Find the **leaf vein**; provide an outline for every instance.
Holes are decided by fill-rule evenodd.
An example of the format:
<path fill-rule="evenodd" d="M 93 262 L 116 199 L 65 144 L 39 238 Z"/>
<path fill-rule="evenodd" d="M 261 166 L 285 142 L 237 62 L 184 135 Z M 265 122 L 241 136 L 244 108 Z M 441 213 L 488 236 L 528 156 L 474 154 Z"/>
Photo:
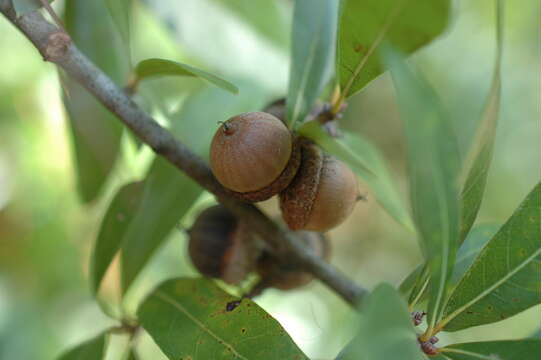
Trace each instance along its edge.
<path fill-rule="evenodd" d="M 541 247 L 511 271 L 493 284 L 493 285 L 487 288 L 477 296 L 456 310 L 445 318 L 442 322 L 442 327 L 446 325 L 457 316 L 464 311 L 488 295 L 494 290 L 505 283 L 509 279 L 520 271 L 537 257 L 541 254 Z M 517 286 L 513 282 L 509 282 L 509 284 Z"/>
<path fill-rule="evenodd" d="M 181 312 L 198 326 L 206 332 L 217 341 L 222 343 L 230 349 L 232 353 L 240 359 L 249 360 L 249 359 L 245 357 L 238 353 L 234 347 L 216 334 L 204 324 L 187 311 L 188 310 L 179 303 L 177 301 L 161 291 L 157 291 L 154 296 L 171 305 Z"/>

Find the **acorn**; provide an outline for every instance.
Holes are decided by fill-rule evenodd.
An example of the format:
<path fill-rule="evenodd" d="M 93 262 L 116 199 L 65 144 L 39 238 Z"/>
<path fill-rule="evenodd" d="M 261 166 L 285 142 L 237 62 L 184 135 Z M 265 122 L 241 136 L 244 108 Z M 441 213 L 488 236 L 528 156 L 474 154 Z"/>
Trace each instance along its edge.
<path fill-rule="evenodd" d="M 296 176 L 286 190 L 280 194 L 280 207 L 283 218 L 291 230 L 305 230 L 325 232 L 339 225 L 351 214 L 359 197 L 359 187 L 356 176 L 347 165 L 333 157 L 326 154 L 318 147 L 307 139 L 301 138 L 299 142 L 302 150 L 302 162 Z"/>
<path fill-rule="evenodd" d="M 223 122 L 213 138 L 210 149 L 210 166 L 215 177 L 229 192 L 237 198 L 248 202 L 259 202 L 270 198 L 285 189 L 293 179 L 300 165 L 300 147 L 294 144 L 292 135 L 284 123 L 274 116 L 263 112 L 251 112 L 238 115 Z"/>
<path fill-rule="evenodd" d="M 248 226 L 222 205 L 216 205 L 206 209 L 198 216 L 193 225 L 188 231 L 189 236 L 188 253 L 193 264 L 200 273 L 208 277 L 217 278 L 231 284 L 238 284 L 245 279 L 248 274 L 255 270 L 256 263 L 261 254 L 262 246 L 255 234 L 249 230 Z"/>
<path fill-rule="evenodd" d="M 306 285 L 313 280 L 313 275 L 302 270 L 297 263 L 278 258 L 268 252 L 263 252 L 257 263 L 257 272 L 261 278 L 261 283 L 268 287 L 273 287 L 282 290 L 292 290 Z M 316 255 L 327 261 L 330 257 L 330 244 L 328 240 L 323 234 L 314 232 L 300 231 L 296 234 L 305 244 L 309 250 L 313 251 Z"/>

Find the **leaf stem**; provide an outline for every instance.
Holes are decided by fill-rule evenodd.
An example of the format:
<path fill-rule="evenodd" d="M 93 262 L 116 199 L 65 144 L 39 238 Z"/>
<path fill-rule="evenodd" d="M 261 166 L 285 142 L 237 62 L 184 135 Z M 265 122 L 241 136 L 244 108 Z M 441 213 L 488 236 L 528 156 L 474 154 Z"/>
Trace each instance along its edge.
<path fill-rule="evenodd" d="M 425 342 L 429 341 L 430 338 L 438 333 L 439 332 L 435 331 L 433 326 L 431 325 L 430 324 L 423 334 L 419 337 L 420 341 Z"/>
<path fill-rule="evenodd" d="M 138 86 L 140 82 L 140 78 L 134 73 L 132 73 L 129 77 L 128 82 L 124 89 L 130 96 L 134 95 L 137 92 Z"/>

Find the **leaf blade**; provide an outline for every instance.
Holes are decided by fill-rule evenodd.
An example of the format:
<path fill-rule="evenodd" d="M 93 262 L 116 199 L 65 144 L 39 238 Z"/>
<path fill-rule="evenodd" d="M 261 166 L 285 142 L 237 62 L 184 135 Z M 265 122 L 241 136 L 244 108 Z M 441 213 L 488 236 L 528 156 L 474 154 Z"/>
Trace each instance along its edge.
<path fill-rule="evenodd" d="M 97 198 L 104 186 L 115 165 L 120 149 L 120 140 L 123 128 L 112 113 L 104 107 L 80 85 L 76 81 L 62 75 L 64 95 L 63 101 L 66 108 L 73 144 L 77 183 L 79 194 L 83 202 L 88 203 Z M 126 72 L 126 65 L 123 60 L 116 38 L 113 25 L 110 20 L 107 10 L 100 1 L 73 0 L 66 3 L 64 15 L 65 27 L 75 44 L 99 67 L 117 83 L 121 83 Z M 92 19 L 100 19 L 99 22 Z"/>
<path fill-rule="evenodd" d="M 493 72 L 492 84 L 486 99 L 486 103 L 474 141 L 474 146 L 468 155 L 465 168 L 465 178 L 461 196 L 462 209 L 461 240 L 465 239 L 474 222 L 481 205 L 483 195 L 486 184 L 495 141 L 501 98 L 501 68 L 503 49 L 503 4 L 501 0 L 497 0 L 496 23 L 496 59 Z"/>
<path fill-rule="evenodd" d="M 94 295 L 98 292 L 100 284 L 108 268 L 114 257 L 120 249 L 124 233 L 129 225 L 136 212 L 142 197 L 144 186 L 143 182 L 133 182 L 125 185 L 121 187 L 111 202 L 100 226 L 100 230 L 94 246 L 91 258 L 91 285 Z"/>
<path fill-rule="evenodd" d="M 324 87 L 331 77 L 334 64 L 334 55 L 333 51 L 335 47 L 338 10 L 339 1 L 317 0 L 295 0 L 291 53 L 291 67 L 289 81 L 289 89 L 286 101 L 287 111 L 287 123 L 289 128 L 293 129 L 298 121 L 302 121 L 309 112 L 316 100 L 321 94 Z"/>
<path fill-rule="evenodd" d="M 495 234 L 499 230 L 500 226 L 493 224 L 485 224 L 474 227 L 472 231 L 469 232 L 468 236 L 459 249 L 457 253 L 453 274 L 449 285 L 453 288 L 457 286 L 461 279 L 471 266 L 481 251 Z"/>
<path fill-rule="evenodd" d="M 357 360 L 394 359 L 398 353 L 401 360 L 417 360 L 423 357 L 417 341 L 410 314 L 408 313 L 406 305 L 396 290 L 387 284 L 381 284 L 369 295 L 362 307 L 362 314 L 359 330 L 355 337 L 350 343 L 340 354 L 336 360 Z"/>
<path fill-rule="evenodd" d="M 164 282 L 143 302 L 138 311 L 138 316 L 143 326 L 166 355 L 171 359 L 187 358 L 214 359 L 218 360 L 235 358 L 244 359 L 307 359 L 279 324 L 255 303 L 248 299 L 242 300 L 237 308 L 232 311 L 226 311 L 226 304 L 239 299 L 229 295 L 215 285 L 211 280 L 203 279 L 178 278 Z"/>
<path fill-rule="evenodd" d="M 530 193 L 509 219 L 483 249 L 475 261 L 451 295 L 446 308 L 441 326 L 445 331 L 455 331 L 473 326 L 495 322 L 507 318 L 541 302 L 541 268 L 538 264 L 541 260 L 541 182 Z"/>
<path fill-rule="evenodd" d="M 344 98 L 348 98 L 365 86 L 384 71 L 379 56 L 378 49 L 381 44 L 387 43 L 398 49 L 405 54 L 410 54 L 428 43 L 441 34 L 447 26 L 450 9 L 450 4 L 448 0 L 439 0 L 427 2 L 404 0 L 365 0 L 361 1 L 351 0 L 343 0 L 341 6 L 337 53 L 337 74 Z"/>
<path fill-rule="evenodd" d="M 193 204 L 202 193 L 202 188 L 164 159 L 156 158 L 145 179 L 145 185 L 139 209 L 126 229 L 122 243 L 121 264 L 122 271 L 121 275 L 122 291 L 126 292 L 155 252 L 161 246 L 175 226 L 189 210 Z"/>
<path fill-rule="evenodd" d="M 105 354 L 106 337 L 105 332 L 93 338 L 80 344 L 60 355 L 57 360 L 101 360 L 104 358 Z"/>
<path fill-rule="evenodd" d="M 452 276 L 449 283 L 451 289 L 455 287 L 473 262 L 481 250 L 495 233 L 498 229 L 498 226 L 491 224 L 486 224 L 475 227 L 470 233 L 457 252 L 454 266 Z M 411 272 L 402 282 L 399 289 L 402 295 L 408 296 L 408 304 L 411 309 L 418 303 L 424 300 L 427 294 L 426 292 L 429 278 L 426 265 L 420 265 Z"/>
<path fill-rule="evenodd" d="M 131 14 L 133 4 L 133 0 L 106 0 L 106 4 L 112 19 L 123 41 L 126 51 L 131 63 Z"/>
<path fill-rule="evenodd" d="M 233 94 L 238 94 L 239 90 L 235 85 L 211 73 L 183 63 L 162 59 L 153 58 L 141 61 L 136 65 L 135 72 L 138 81 L 152 77 L 165 76 L 190 76 L 203 79 L 212 84 Z"/>
<path fill-rule="evenodd" d="M 537 359 L 541 350 L 541 340 L 510 340 L 508 341 L 478 342 L 471 343 L 455 344 L 441 349 L 444 355 L 452 360 L 498 360 L 502 359 L 509 360 L 532 360 Z"/>
<path fill-rule="evenodd" d="M 134 348 L 130 348 L 127 356 L 126 360 L 137 360 L 138 358 L 137 356 Z"/>
<path fill-rule="evenodd" d="M 404 121 L 408 152 L 407 156 L 410 178 L 410 195 L 413 211 L 413 216 L 427 263 L 430 269 L 428 315 L 429 330 L 434 327 L 442 312 L 454 263 L 458 243 L 460 211 L 458 189 L 456 182 L 460 165 L 457 141 L 452 130 L 448 116 L 443 109 L 435 92 L 421 76 L 408 68 L 394 52 L 386 51 L 386 57 L 398 95 L 399 104 Z"/>

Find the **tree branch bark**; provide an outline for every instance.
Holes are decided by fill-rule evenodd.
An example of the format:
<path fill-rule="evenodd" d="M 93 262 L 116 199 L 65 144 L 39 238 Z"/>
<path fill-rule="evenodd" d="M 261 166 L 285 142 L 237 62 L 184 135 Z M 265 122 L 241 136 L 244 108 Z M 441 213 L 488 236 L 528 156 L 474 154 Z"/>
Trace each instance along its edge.
<path fill-rule="evenodd" d="M 263 214 L 257 207 L 237 201 L 229 196 L 225 190 L 215 179 L 206 163 L 180 142 L 169 132 L 136 105 L 125 92 L 116 85 L 83 54 L 79 50 L 64 31 L 46 20 L 38 10 L 17 17 L 11 0 L 0 0 L 0 12 L 33 43 L 45 60 L 56 64 L 69 76 L 75 79 L 91 93 L 107 108 L 112 112 L 145 143 L 207 190 L 215 195 L 217 199 L 250 225 L 271 247 L 278 256 L 291 258 L 341 296 L 344 300 L 353 305 L 357 304 L 367 292 L 349 279 L 335 268 L 316 256 L 304 246 L 294 233 L 282 228 Z"/>

